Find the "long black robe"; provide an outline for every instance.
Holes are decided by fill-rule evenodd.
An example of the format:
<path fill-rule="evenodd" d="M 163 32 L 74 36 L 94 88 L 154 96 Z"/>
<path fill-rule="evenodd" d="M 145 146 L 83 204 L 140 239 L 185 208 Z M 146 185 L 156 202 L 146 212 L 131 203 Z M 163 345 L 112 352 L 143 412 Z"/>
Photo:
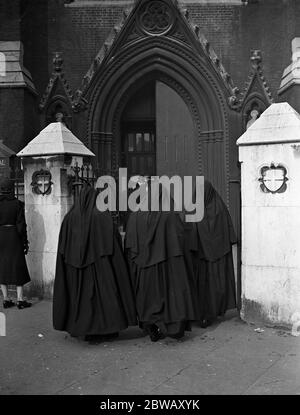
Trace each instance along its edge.
<path fill-rule="evenodd" d="M 24 250 L 28 246 L 26 224 L 24 212 L 24 203 L 16 199 L 13 194 L 2 195 L 0 195 L 0 284 L 22 286 L 30 281 L 27 265 L 26 264 Z"/>
<path fill-rule="evenodd" d="M 213 321 L 219 316 L 224 314 L 227 310 L 236 308 L 236 296 L 234 270 L 232 252 L 232 245 L 236 243 L 236 237 L 230 215 L 225 204 L 210 182 L 205 181 L 204 190 L 204 216 L 202 221 L 190 226 L 191 233 L 193 237 L 186 241 L 190 245 L 194 266 L 194 272 L 198 306 L 197 311 L 198 319 Z M 196 232 L 198 239 L 198 243 L 195 250 L 195 243 L 192 244 L 188 241 L 195 241 L 194 233 Z"/>
<path fill-rule="evenodd" d="M 195 320 L 194 300 L 191 286 L 192 276 L 187 268 L 184 256 L 184 226 L 179 214 L 175 212 L 143 212 L 139 211 L 131 213 L 128 220 L 126 232 L 125 245 L 131 270 L 131 275 L 135 289 L 136 301 L 139 322 L 141 327 L 145 327 L 154 324 L 166 335 L 177 335 L 190 328 L 190 322 Z"/>
<path fill-rule="evenodd" d="M 111 334 L 125 329 L 130 325 L 136 325 L 136 311 L 133 291 L 126 262 L 122 251 L 120 236 L 114 228 L 111 216 L 108 212 L 99 212 L 95 205 L 97 194 L 95 190 L 89 187 L 84 187 L 70 212 L 66 215 L 62 224 L 59 237 L 53 303 L 53 324 L 55 329 L 69 332 L 72 336 Z"/>

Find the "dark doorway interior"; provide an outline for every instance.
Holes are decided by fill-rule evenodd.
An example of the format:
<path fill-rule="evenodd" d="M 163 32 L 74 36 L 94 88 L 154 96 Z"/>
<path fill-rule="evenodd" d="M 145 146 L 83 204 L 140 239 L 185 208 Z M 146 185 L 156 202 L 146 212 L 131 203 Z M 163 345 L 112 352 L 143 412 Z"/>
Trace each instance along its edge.
<path fill-rule="evenodd" d="M 177 175 L 197 175 L 197 169 L 196 156 L 197 152 L 193 120 L 185 101 L 170 87 L 157 79 L 145 85 L 130 98 L 126 106 L 121 119 L 122 155 L 122 166 L 128 167 L 128 176 L 137 175 L 166 175 L 170 176 Z"/>
<path fill-rule="evenodd" d="M 136 121 L 131 123 L 125 123 L 123 128 L 124 144 L 124 152 L 126 161 L 126 165 L 128 169 L 128 175 L 132 176 L 135 175 L 151 176 L 156 174 L 156 143 L 155 122 L 147 121 L 136 122 Z"/>
<path fill-rule="evenodd" d="M 147 175 L 151 176 L 156 174 L 156 128 L 155 105 L 155 82 L 150 82 L 137 92 L 129 101 L 123 114 L 121 127 L 122 137 L 122 164 L 128 168 L 128 176 L 139 175 Z"/>

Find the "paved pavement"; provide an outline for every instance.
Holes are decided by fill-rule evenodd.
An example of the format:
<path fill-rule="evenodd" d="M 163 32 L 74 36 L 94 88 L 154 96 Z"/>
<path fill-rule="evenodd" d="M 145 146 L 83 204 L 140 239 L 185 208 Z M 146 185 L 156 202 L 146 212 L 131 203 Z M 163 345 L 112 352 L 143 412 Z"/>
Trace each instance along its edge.
<path fill-rule="evenodd" d="M 7 323 L 7 337 L 0 337 L 0 394 L 76 395 L 143 394 L 153 395 L 160 394 L 176 395 L 181 394 L 234 394 L 243 395 L 282 394 L 300 394 L 300 337 L 292 337 L 288 331 L 260 326 L 265 331 L 257 332 L 258 325 L 244 324 L 235 313 L 231 313 L 210 328 L 204 329 L 194 326 L 192 331 L 181 341 L 165 339 L 153 344 L 136 326 L 121 333 L 117 340 L 94 345 L 72 338 L 68 334 L 53 330 L 51 320 L 52 303 L 48 301 L 36 302 L 31 309 L 21 310 L 14 308 L 5 311 Z"/>

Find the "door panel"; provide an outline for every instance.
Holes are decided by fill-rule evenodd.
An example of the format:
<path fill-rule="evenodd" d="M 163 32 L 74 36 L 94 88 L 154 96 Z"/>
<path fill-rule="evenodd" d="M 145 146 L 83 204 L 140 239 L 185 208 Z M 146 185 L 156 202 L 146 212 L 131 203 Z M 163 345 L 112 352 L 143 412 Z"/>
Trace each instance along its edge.
<path fill-rule="evenodd" d="M 147 175 L 151 176 L 156 174 L 156 157 L 155 134 L 155 123 L 147 122 L 132 122 L 123 125 L 124 137 L 123 141 L 125 160 L 125 164 L 128 169 L 128 176 L 139 175 Z"/>
<path fill-rule="evenodd" d="M 223 131 L 212 131 L 202 132 L 200 137 L 200 141 L 199 143 L 201 147 L 202 159 L 201 174 L 203 174 L 205 178 L 209 180 L 220 194 L 224 201 L 226 201 L 226 190 L 225 183 L 226 175 L 225 166 Z"/>
<path fill-rule="evenodd" d="M 172 176 L 176 174 L 181 176 L 188 175 L 194 175 L 197 173 L 196 164 L 196 153 L 194 125 L 189 109 L 181 97 L 172 89 L 162 82 L 156 82 L 156 121 L 157 143 L 157 175 L 165 175 Z"/>

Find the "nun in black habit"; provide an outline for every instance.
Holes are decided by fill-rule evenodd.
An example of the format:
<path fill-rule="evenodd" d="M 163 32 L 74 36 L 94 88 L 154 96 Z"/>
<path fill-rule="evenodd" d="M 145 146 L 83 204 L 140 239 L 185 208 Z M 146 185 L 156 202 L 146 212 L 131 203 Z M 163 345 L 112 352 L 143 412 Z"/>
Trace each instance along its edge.
<path fill-rule="evenodd" d="M 191 249 L 191 254 L 193 258 L 195 283 L 197 295 L 197 314 L 201 327 L 206 327 L 212 323 L 218 316 L 224 315 L 227 310 L 236 308 L 236 298 L 235 281 L 232 251 L 232 247 L 237 241 L 232 222 L 229 212 L 225 204 L 217 192 L 209 181 L 205 181 L 204 186 L 204 216 L 201 222 L 193 224 L 194 228 L 198 235 L 198 243 L 195 250 L 195 244 Z"/>
<path fill-rule="evenodd" d="M 8 285 L 17 285 L 17 308 L 22 309 L 30 307 L 31 303 L 23 299 L 23 286 L 30 281 L 30 278 L 26 263 L 25 256 L 28 251 L 27 228 L 25 219 L 24 206 L 23 202 L 15 198 L 14 193 L 14 182 L 8 178 L 2 178 L 0 181 L 0 283 L 3 296 L 3 307 L 8 308 L 12 307 L 16 304 L 8 297 Z"/>
<path fill-rule="evenodd" d="M 82 189 L 72 208 L 65 217 L 62 224 L 59 237 L 53 303 L 53 324 L 55 329 L 69 332 L 73 336 L 85 336 L 85 340 L 92 340 L 101 336 L 114 336 L 120 331 L 131 325 L 136 325 L 136 312 L 132 286 L 127 267 L 122 250 L 120 236 L 115 228 L 109 212 L 100 212 L 96 207 L 97 190 L 85 185 Z"/>
<path fill-rule="evenodd" d="M 129 217 L 126 230 L 125 247 L 135 290 L 137 312 L 140 327 L 148 333 L 152 341 L 156 341 L 165 336 L 176 338 L 182 338 L 185 330 L 190 330 L 190 324 L 195 318 L 194 304 L 191 287 L 192 277 L 186 265 L 184 254 L 184 226 L 179 213 L 172 211 L 140 211 L 132 212 Z"/>

